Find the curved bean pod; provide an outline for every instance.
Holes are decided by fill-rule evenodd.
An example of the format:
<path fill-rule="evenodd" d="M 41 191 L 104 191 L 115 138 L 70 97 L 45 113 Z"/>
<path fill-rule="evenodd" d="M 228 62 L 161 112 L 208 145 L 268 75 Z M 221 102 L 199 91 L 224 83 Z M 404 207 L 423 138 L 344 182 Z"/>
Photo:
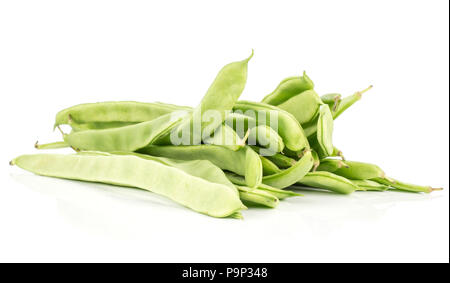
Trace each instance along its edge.
<path fill-rule="evenodd" d="M 297 161 L 294 159 L 279 153 L 277 153 L 275 154 L 270 156 L 266 156 L 266 158 L 273 162 L 274 164 L 280 168 L 285 169 L 290 167 L 296 164 Z"/>
<path fill-rule="evenodd" d="M 344 162 L 342 160 L 332 159 L 322 159 L 320 162 L 320 164 L 317 169 L 317 170 L 321 171 L 334 172 L 343 167 L 349 168 L 349 165 L 348 165 Z"/>
<path fill-rule="evenodd" d="M 354 94 L 343 98 L 339 104 L 339 105 L 333 113 L 333 119 L 335 119 L 338 117 L 346 110 L 355 103 L 361 99 L 362 95 L 363 94 L 372 88 L 373 87 L 372 85 L 370 86 L 364 90 L 357 92 Z"/>
<path fill-rule="evenodd" d="M 324 189 L 338 193 L 344 194 L 348 194 L 352 193 L 357 190 L 360 190 L 360 188 L 349 180 L 341 176 L 334 174 L 330 172 L 320 171 L 312 172 L 307 174 L 303 179 L 298 182 L 298 184 L 316 188 Z"/>
<path fill-rule="evenodd" d="M 253 112 L 257 116 L 259 111 L 266 111 L 266 121 L 261 121 L 256 117 L 258 125 L 263 124 L 270 125 L 270 116 L 272 111 L 275 111 L 273 115 L 277 115 L 278 129 L 275 129 L 282 138 L 284 143 L 286 147 L 293 151 L 299 151 L 309 147 L 308 141 L 305 135 L 301 126 L 295 118 L 289 113 L 277 107 L 263 103 L 252 102 L 248 101 L 238 101 L 233 108 L 234 111 L 238 110 L 244 113 Z"/>
<path fill-rule="evenodd" d="M 378 166 L 373 164 L 346 160 L 344 163 L 347 166 L 336 166 L 336 170 L 331 172 L 349 179 L 358 180 L 364 180 L 376 178 L 385 178 L 386 176 L 383 170 Z M 334 163 L 339 164 L 343 164 L 338 160 L 333 161 L 329 160 L 328 164 Z"/>
<path fill-rule="evenodd" d="M 350 180 L 360 188 L 365 191 L 385 191 L 389 189 L 389 186 L 381 184 L 377 182 L 370 180 Z"/>
<path fill-rule="evenodd" d="M 291 186 L 299 181 L 310 171 L 314 164 L 314 160 L 312 156 L 311 151 L 307 151 L 299 161 L 293 166 L 287 169 L 286 169 L 279 173 L 263 177 L 263 183 L 270 186 L 281 189 Z"/>
<path fill-rule="evenodd" d="M 278 205 L 279 201 L 279 199 L 273 195 L 262 190 L 257 189 L 253 188 L 249 188 L 244 186 L 236 186 L 239 192 L 239 196 L 242 202 L 247 205 L 249 206 L 256 205 L 260 205 L 265 206 L 270 208 L 274 208 Z"/>
<path fill-rule="evenodd" d="M 379 178 L 372 178 L 372 180 L 379 183 L 399 190 L 413 192 L 419 192 L 430 193 L 434 191 L 444 190 L 441 188 L 433 188 L 429 186 L 423 186 L 405 183 L 397 180 L 383 178 L 377 177 Z"/>
<path fill-rule="evenodd" d="M 263 169 L 263 176 L 265 176 L 275 174 L 281 172 L 281 169 L 276 166 L 278 165 L 276 165 L 267 158 L 264 156 L 260 156 L 261 161 Z"/>
<path fill-rule="evenodd" d="M 263 184 L 258 185 L 255 189 L 264 191 L 276 197 L 280 200 L 290 197 L 301 196 L 304 196 L 300 194 L 289 190 L 279 189 Z M 226 176 L 233 184 L 241 186 L 245 186 L 245 181 L 244 177 L 234 174 L 235 173 L 226 172 L 225 174 Z"/>
<path fill-rule="evenodd" d="M 12 164 L 39 175 L 68 179 L 111 184 L 140 188 L 162 195 L 198 212 L 217 217 L 226 217 L 234 214 L 245 208 L 234 190 L 229 186 L 208 181 L 202 178 L 190 175 L 180 169 L 165 165 L 158 162 L 129 155 L 81 155 L 38 154 L 34 155 L 23 155 L 13 160 Z"/>
<path fill-rule="evenodd" d="M 315 119 L 319 114 L 320 106 L 324 104 L 317 93 L 313 89 L 305 91 L 293 96 L 287 100 L 282 103 L 276 106 L 292 114 L 297 120 L 301 125 L 309 123 Z"/>
<path fill-rule="evenodd" d="M 102 129 L 114 127 L 121 124 L 127 125 L 144 122 L 155 119 L 163 115 L 177 111 L 191 111 L 190 107 L 179 106 L 170 104 L 158 103 L 146 103 L 130 101 L 119 101 L 117 102 L 106 102 L 82 104 L 65 109 L 59 112 L 56 116 L 54 126 L 56 127 L 62 124 L 71 124 L 83 128 L 83 124 L 87 124 L 84 129 Z"/>
<path fill-rule="evenodd" d="M 303 72 L 303 76 L 294 77 L 290 77 L 280 82 L 280 83 L 274 91 L 263 99 L 262 102 L 273 105 L 278 105 L 282 103 L 295 95 L 314 88 L 314 84 L 311 80 L 306 74 L 306 72 Z"/>
<path fill-rule="evenodd" d="M 182 160 L 208 160 L 221 169 L 230 171 L 243 176 L 246 176 L 247 186 L 252 187 L 262 182 L 261 181 L 263 173 L 261 161 L 258 154 L 252 150 L 247 146 L 236 151 L 233 151 L 225 147 L 213 145 L 196 145 L 192 146 L 148 146 L 139 150 L 138 152 L 145 154 Z"/>
<path fill-rule="evenodd" d="M 247 59 L 237 62 L 230 63 L 222 68 L 209 88 L 198 106 L 193 110 L 192 117 L 183 122 L 176 130 L 175 128 L 176 133 L 189 133 L 190 144 L 199 144 L 203 138 L 211 135 L 223 122 L 226 116 L 238 99 L 243 91 L 246 84 L 248 63 L 253 55 L 253 49 L 251 54 Z M 192 127 L 193 124 L 200 124 L 200 128 Z"/>
<path fill-rule="evenodd" d="M 170 113 L 153 120 L 125 127 L 101 130 L 89 130 L 78 132 L 73 132 L 64 136 L 65 142 L 74 148 L 82 150 L 115 151 L 134 151 L 144 147 L 152 143 L 159 137 L 170 131 L 176 124 L 178 120 L 173 121 L 174 116 Z"/>
<path fill-rule="evenodd" d="M 325 156 L 332 156 L 334 148 L 332 140 L 333 132 L 333 117 L 330 109 L 328 105 L 321 105 L 319 112 L 319 118 L 317 124 L 317 137 L 318 145 L 320 146 L 321 152 L 323 152 Z"/>

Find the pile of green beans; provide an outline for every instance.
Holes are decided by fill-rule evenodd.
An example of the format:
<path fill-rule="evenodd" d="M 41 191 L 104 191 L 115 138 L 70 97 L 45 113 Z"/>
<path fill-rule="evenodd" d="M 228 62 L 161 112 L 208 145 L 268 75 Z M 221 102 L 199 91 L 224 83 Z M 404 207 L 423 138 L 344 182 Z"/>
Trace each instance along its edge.
<path fill-rule="evenodd" d="M 314 82 L 305 74 L 287 78 L 281 81 L 275 89 L 260 102 L 239 100 L 246 84 L 248 64 L 254 52 L 245 60 L 230 63 L 221 69 L 197 107 L 182 106 L 158 102 L 150 103 L 126 101 L 91 103 L 73 106 L 57 113 L 54 126 L 62 132 L 62 140 L 46 144 L 34 144 L 38 150 L 72 148 L 76 153 L 68 154 L 39 154 L 23 155 L 14 159 L 9 163 L 39 175 L 90 182 L 97 182 L 146 190 L 162 195 L 195 211 L 214 217 L 242 218 L 241 210 L 251 207 L 275 208 L 282 199 L 302 196 L 293 190 L 315 189 L 342 194 L 350 194 L 356 191 L 382 191 L 393 190 L 428 193 L 440 189 L 401 182 L 387 176 L 379 166 L 368 163 L 346 160 L 342 152 L 333 143 L 334 120 L 359 100 L 371 87 L 346 97 L 336 93 L 320 95 L 314 90 Z M 69 126 L 72 130 L 67 134 L 60 129 L 61 124 Z"/>

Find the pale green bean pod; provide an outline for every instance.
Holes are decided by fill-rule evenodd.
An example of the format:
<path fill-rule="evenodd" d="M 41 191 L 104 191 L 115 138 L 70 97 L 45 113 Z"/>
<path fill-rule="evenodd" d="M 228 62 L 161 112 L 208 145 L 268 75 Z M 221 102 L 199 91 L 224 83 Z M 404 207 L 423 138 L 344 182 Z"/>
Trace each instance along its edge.
<path fill-rule="evenodd" d="M 305 177 L 300 180 L 298 184 L 310 187 L 323 189 L 338 193 L 345 194 L 350 194 L 360 189 L 359 187 L 349 180 L 341 176 L 334 174 L 330 172 L 320 171 L 312 172 L 305 175 Z"/>
<path fill-rule="evenodd" d="M 54 154 L 38 154 L 34 155 L 23 155 L 15 159 L 11 163 L 36 174 L 67 179 L 104 183 L 139 188 L 151 191 L 169 198 L 198 212 L 217 217 L 225 217 L 233 215 L 245 208 L 232 184 L 226 182 L 226 178 L 222 173 L 224 180 L 214 182 L 208 181 L 203 178 L 192 175 L 178 168 L 166 165 L 160 162 L 146 159 L 131 155 L 79 154 L 66 155 Z M 216 171 L 216 175 L 220 175 L 220 169 L 207 162 L 194 162 L 191 166 L 201 171 L 206 172 Z M 208 168 L 200 168 L 204 165 Z"/>
<path fill-rule="evenodd" d="M 132 152 L 151 144 L 156 140 L 170 131 L 180 119 L 174 120 L 173 114 L 169 113 L 159 117 L 159 118 L 133 125 L 118 128 L 99 130 L 89 130 L 77 132 L 73 132 L 64 136 L 64 141 L 73 148 L 81 150 L 106 151 L 128 151 Z"/>
<path fill-rule="evenodd" d="M 271 175 L 263 177 L 262 182 L 267 185 L 277 188 L 282 189 L 290 186 L 300 181 L 312 168 L 314 164 L 314 160 L 312 156 L 311 151 L 308 150 L 298 162 L 294 165 L 287 169 L 281 171 L 281 172 Z"/>
<path fill-rule="evenodd" d="M 385 191 L 389 189 L 389 186 L 370 180 L 351 180 L 352 182 L 360 188 L 365 191 Z"/>
<path fill-rule="evenodd" d="M 434 188 L 430 186 L 425 186 L 417 185 L 401 182 L 397 180 L 377 177 L 372 179 L 374 181 L 399 190 L 413 192 L 419 192 L 430 193 L 434 191 L 444 190 L 442 189 L 444 188 Z"/>
<path fill-rule="evenodd" d="M 246 185 L 249 187 L 254 187 L 261 183 L 263 172 L 261 160 L 258 154 L 249 147 L 247 146 L 236 151 L 234 151 L 222 146 L 210 145 L 196 145 L 192 146 L 149 146 L 139 150 L 140 153 L 169 158 L 184 160 L 208 160 L 223 170 L 227 170 L 246 177 Z"/>
<path fill-rule="evenodd" d="M 320 107 L 324 104 L 317 93 L 313 90 L 307 90 L 300 93 L 281 103 L 276 106 L 292 114 L 302 126 L 315 120 L 314 119 L 318 117 Z"/>
<path fill-rule="evenodd" d="M 163 115 L 177 111 L 183 111 L 190 112 L 192 108 L 188 107 L 161 103 L 146 103 L 130 101 L 119 101 L 115 102 L 107 102 L 80 104 L 63 110 L 56 115 L 54 127 L 64 124 L 68 124 L 78 130 L 103 129 L 119 127 L 149 121 L 158 118 Z"/>
<path fill-rule="evenodd" d="M 260 184 L 260 185 L 255 188 L 255 189 L 264 191 L 276 197 L 280 200 L 286 199 L 286 198 L 298 196 L 302 196 L 301 194 L 288 190 L 275 188 L 267 185 L 265 184 Z M 225 172 L 226 177 L 234 184 L 240 186 L 245 186 L 246 184 L 245 182 L 245 178 L 236 174 L 228 172 Z"/>
<path fill-rule="evenodd" d="M 257 123 L 259 125 L 264 124 L 271 126 L 270 120 L 272 115 L 277 118 L 277 129 L 275 129 L 282 138 L 284 143 L 287 148 L 293 151 L 300 151 L 309 147 L 308 141 L 300 124 L 291 114 L 281 109 L 274 106 L 263 103 L 259 103 L 247 101 L 238 101 L 233 108 L 235 110 L 241 111 L 246 114 L 251 112 L 256 115 Z M 265 113 L 265 120 L 261 121 L 258 112 Z"/>
<path fill-rule="evenodd" d="M 264 98 L 261 102 L 273 105 L 278 105 L 289 99 L 294 96 L 307 90 L 310 90 L 314 88 L 314 84 L 310 78 L 306 74 L 306 72 L 303 72 L 303 76 L 291 77 L 287 78 L 280 82 L 280 83 L 275 90 Z"/>

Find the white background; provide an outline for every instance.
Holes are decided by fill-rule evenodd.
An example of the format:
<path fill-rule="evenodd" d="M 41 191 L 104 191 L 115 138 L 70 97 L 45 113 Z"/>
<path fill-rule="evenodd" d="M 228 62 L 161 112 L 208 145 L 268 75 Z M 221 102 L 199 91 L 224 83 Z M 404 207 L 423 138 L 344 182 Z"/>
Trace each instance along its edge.
<path fill-rule="evenodd" d="M 449 255 L 449 26 L 448 1 L 198 1 L 0 1 L 0 93 L 1 97 L 0 182 L 0 261 L 221 261 L 257 262 L 308 261 L 448 261 Z M 375 88 L 335 123 L 335 144 L 343 150 L 348 158 L 379 164 L 392 176 L 405 181 L 442 187 L 447 190 L 429 195 L 390 192 L 382 193 L 357 193 L 348 197 L 324 193 L 305 193 L 305 197 L 282 202 L 276 210 L 252 209 L 244 212 L 245 220 L 217 219 L 197 214 L 153 194 L 136 190 L 39 177 L 7 165 L 10 159 L 21 154 L 34 152 L 34 141 L 48 142 L 61 138 L 52 131 L 53 117 L 60 109 L 79 103 L 116 100 L 159 101 L 196 106 L 220 68 L 227 63 L 246 58 L 253 47 L 256 53 L 249 65 L 248 84 L 241 98 L 259 101 L 285 77 L 297 75 L 306 70 L 315 83 L 318 93 L 337 92 L 347 95 L 373 84 Z"/>

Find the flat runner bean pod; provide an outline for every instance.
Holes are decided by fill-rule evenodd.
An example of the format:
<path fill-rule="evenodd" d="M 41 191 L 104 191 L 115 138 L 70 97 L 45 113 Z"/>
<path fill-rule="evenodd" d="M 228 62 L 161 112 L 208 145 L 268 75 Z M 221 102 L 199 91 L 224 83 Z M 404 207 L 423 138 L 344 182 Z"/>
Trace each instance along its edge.
<path fill-rule="evenodd" d="M 239 192 L 239 196 L 242 202 L 247 205 L 249 206 L 256 205 L 260 205 L 265 206 L 270 208 L 274 208 L 278 205 L 279 201 L 279 199 L 273 195 L 262 190 L 261 190 L 254 188 L 250 188 L 243 186 L 236 186 Z"/>
<path fill-rule="evenodd" d="M 293 166 L 289 168 L 284 170 L 279 173 L 267 176 L 264 176 L 262 182 L 267 185 L 277 188 L 282 189 L 291 186 L 299 181 L 310 171 L 314 164 L 314 161 L 312 156 L 311 151 L 308 150 L 298 162 Z"/>
<path fill-rule="evenodd" d="M 179 106 L 170 104 L 156 103 L 146 103 L 130 101 L 120 101 L 116 102 L 107 102 L 80 104 L 60 111 L 56 116 L 54 127 L 64 124 L 80 125 L 81 128 L 84 123 L 88 125 L 83 129 L 102 129 L 116 127 L 122 124 L 121 126 L 144 122 L 155 119 L 163 115 L 177 111 L 191 111 L 190 107 Z"/>
<path fill-rule="evenodd" d="M 64 136 L 65 142 L 74 148 L 81 150 L 116 151 L 128 151 L 132 152 L 151 144 L 159 137 L 170 131 L 175 126 L 177 121 L 173 121 L 174 116 L 170 113 L 153 120 L 125 127 L 101 130 L 89 130 L 78 132 L 73 132 Z"/>
<path fill-rule="evenodd" d="M 240 200 L 234 189 L 227 185 L 211 182 L 199 177 L 193 176 L 177 168 L 165 165 L 159 162 L 128 155 L 104 155 L 74 154 L 70 155 L 52 154 L 36 154 L 34 155 L 23 155 L 15 159 L 11 163 L 21 168 L 39 175 L 75 180 L 104 183 L 138 188 L 154 192 L 201 213 L 216 217 L 225 217 L 234 215 L 245 207 Z"/>
<path fill-rule="evenodd" d="M 385 191 L 389 189 L 389 186 L 381 184 L 377 182 L 370 180 L 350 180 L 360 188 L 365 191 Z"/>
<path fill-rule="evenodd" d="M 246 113 L 246 111 L 252 111 L 258 116 L 258 111 L 266 111 L 266 121 L 261 121 L 256 117 L 258 125 L 263 124 L 270 124 L 270 117 L 272 110 L 275 116 L 277 114 L 278 122 L 278 129 L 275 129 L 282 138 L 284 143 L 287 148 L 293 151 L 300 151 L 304 149 L 309 147 L 308 141 L 305 135 L 301 126 L 295 118 L 289 113 L 277 107 L 273 106 L 263 103 L 252 102 L 248 101 L 238 101 L 235 105 L 233 109 L 235 111 L 237 110 Z"/>
<path fill-rule="evenodd" d="M 360 190 L 360 188 L 349 180 L 341 176 L 334 174 L 330 172 L 321 171 L 312 172 L 308 173 L 305 177 L 298 182 L 298 184 L 303 185 L 310 187 L 323 189 L 343 194 L 350 194 L 357 190 Z"/>
<path fill-rule="evenodd" d="M 306 124 L 311 122 L 318 116 L 319 112 L 320 106 L 324 104 L 317 93 L 313 90 L 307 90 L 305 91 L 293 96 L 289 99 L 276 106 L 292 114 L 297 120 L 301 125 Z"/>
<path fill-rule="evenodd" d="M 225 119 L 226 115 L 230 112 L 243 91 L 246 84 L 248 63 L 254 54 L 252 49 L 252 54 L 246 59 L 242 61 L 230 63 L 222 68 L 209 88 L 198 106 L 193 111 L 191 119 L 187 119 L 176 129 L 175 134 L 184 133 L 190 133 L 189 138 L 189 144 L 199 144 L 203 137 L 210 136 L 222 123 Z M 200 127 L 193 127 L 193 125 L 200 122 Z"/>
<path fill-rule="evenodd" d="M 290 77 L 280 82 L 280 83 L 274 91 L 263 99 L 262 102 L 273 105 L 278 105 L 282 103 L 292 97 L 307 90 L 310 90 L 314 88 L 314 84 L 311 80 L 306 74 L 306 72 L 303 72 L 303 76 L 294 77 Z"/>
<path fill-rule="evenodd" d="M 391 179 L 382 178 L 378 177 L 379 178 L 374 178 L 371 180 L 399 190 L 413 192 L 419 192 L 430 193 L 434 191 L 444 190 L 441 188 L 433 188 L 429 186 L 423 186 L 405 183 L 397 180 Z"/>
<path fill-rule="evenodd" d="M 263 176 L 265 176 L 275 174 L 281 172 L 281 169 L 276 166 L 278 165 L 276 165 L 267 158 L 264 156 L 260 156 L 260 158 L 262 163 L 263 171 Z"/>
<path fill-rule="evenodd" d="M 256 187 L 256 189 L 264 191 L 276 197 L 280 200 L 282 200 L 291 197 L 300 196 L 304 196 L 300 194 L 289 190 L 280 189 L 269 186 L 264 184 L 260 184 L 260 185 Z M 228 179 L 234 184 L 240 186 L 246 186 L 244 177 L 235 174 L 233 173 L 227 172 L 225 173 Z"/>
<path fill-rule="evenodd" d="M 337 166 L 334 171 L 329 171 L 336 174 L 352 180 L 365 180 L 377 178 L 386 178 L 384 171 L 378 166 L 373 164 L 346 160 L 344 163 L 347 166 L 340 166 L 342 167 Z M 339 160 L 328 160 L 328 164 L 334 163 L 341 164 Z"/>
<path fill-rule="evenodd" d="M 247 146 L 241 149 L 234 151 L 222 146 L 210 145 L 195 145 L 193 146 L 150 146 L 143 148 L 138 151 L 140 153 L 156 156 L 182 160 L 208 160 L 223 170 L 227 170 L 246 177 L 247 185 L 249 187 L 254 187 L 261 183 L 263 172 L 261 161 L 257 153 Z"/>
<path fill-rule="evenodd" d="M 325 156 L 332 156 L 334 148 L 332 140 L 334 126 L 333 125 L 333 117 L 330 109 L 328 105 L 321 105 L 319 112 L 319 118 L 317 124 L 317 137 L 318 145 L 320 146 L 321 152 L 323 152 Z"/>

